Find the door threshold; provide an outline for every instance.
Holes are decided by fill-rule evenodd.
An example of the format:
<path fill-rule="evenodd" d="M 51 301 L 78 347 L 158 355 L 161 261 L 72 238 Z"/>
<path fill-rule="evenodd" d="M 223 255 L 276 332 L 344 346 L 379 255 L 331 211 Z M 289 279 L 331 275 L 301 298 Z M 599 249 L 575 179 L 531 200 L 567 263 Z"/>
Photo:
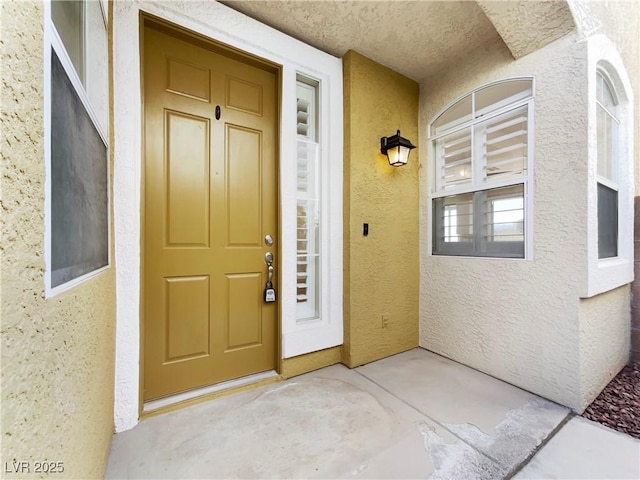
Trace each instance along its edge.
<path fill-rule="evenodd" d="M 142 414 L 148 414 L 184 402 L 208 396 L 212 394 L 227 390 L 233 389 L 276 377 L 278 377 L 278 373 L 272 370 L 235 379 L 219 383 L 205 387 L 146 402 L 143 405 Z"/>

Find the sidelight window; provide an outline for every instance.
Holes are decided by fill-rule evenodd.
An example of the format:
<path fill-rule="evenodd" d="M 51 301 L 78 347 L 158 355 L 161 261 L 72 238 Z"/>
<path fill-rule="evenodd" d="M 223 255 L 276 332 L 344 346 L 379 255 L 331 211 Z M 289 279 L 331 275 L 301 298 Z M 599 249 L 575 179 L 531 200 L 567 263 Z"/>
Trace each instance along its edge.
<path fill-rule="evenodd" d="M 320 257 L 320 161 L 320 143 L 318 123 L 318 83 L 298 75 L 297 84 L 297 181 L 296 254 L 296 316 L 297 320 L 316 319 L 319 315 Z"/>

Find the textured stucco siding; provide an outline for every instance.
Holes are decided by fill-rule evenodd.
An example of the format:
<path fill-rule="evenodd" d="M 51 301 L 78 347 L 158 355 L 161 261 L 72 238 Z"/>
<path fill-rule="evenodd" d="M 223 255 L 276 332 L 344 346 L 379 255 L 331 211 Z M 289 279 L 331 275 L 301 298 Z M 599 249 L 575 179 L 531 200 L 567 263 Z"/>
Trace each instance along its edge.
<path fill-rule="evenodd" d="M 115 311 L 114 273 L 112 268 L 70 290 L 45 300 L 44 290 L 45 178 L 43 107 L 43 4 L 39 2 L 4 2 L 0 2 L 2 83 L 0 127 L 2 131 L 2 161 L 0 181 L 2 213 L 1 218 L 1 298 L 0 302 L 2 349 L 2 465 L 16 461 L 28 462 L 30 473 L 13 474 L 4 472 L 7 478 L 41 477 L 35 471 L 35 461 L 63 462 L 64 472 L 59 478 L 101 478 L 104 472 L 113 426 L 114 327 Z"/>
<path fill-rule="evenodd" d="M 634 358 L 633 343 L 636 338 L 636 349 L 640 349 L 640 336 L 634 328 L 640 328 L 640 322 L 633 323 L 630 317 L 630 305 L 640 305 L 639 295 L 630 296 L 629 288 L 622 287 L 580 302 L 581 335 L 581 385 L 584 408 L 597 392 L 607 381 L 620 370 L 629 357 Z M 640 88 L 640 3 L 633 1 L 613 1 L 571 0 L 569 4 L 572 10 L 581 38 L 590 38 L 603 34 L 610 40 L 620 56 L 633 94 L 633 135 L 634 153 L 630 163 L 633 164 L 635 196 L 640 192 Z M 628 225 L 635 233 L 633 253 L 635 278 L 632 291 L 640 291 L 639 245 L 640 231 L 636 218 L 636 225 Z M 634 222 L 629 217 L 628 222 Z"/>
<path fill-rule="evenodd" d="M 281 361 L 280 375 L 283 379 L 287 379 L 296 376 L 316 370 L 339 363 L 341 360 L 341 347 L 337 346 L 319 351 L 284 359 Z"/>
<path fill-rule="evenodd" d="M 444 74 L 429 78 L 421 88 L 421 134 L 425 136 L 427 124 L 439 110 L 455 98 L 484 83 L 515 75 L 534 75 L 536 80 L 535 111 L 533 261 L 436 258 L 427 256 L 429 238 L 424 235 L 421 247 L 421 345 L 573 408 L 581 412 L 627 360 L 629 348 L 629 287 L 618 281 L 608 292 L 582 300 L 594 243 L 592 223 L 594 218 L 591 184 L 594 180 L 588 163 L 596 160 L 588 132 L 595 120 L 589 117 L 589 78 L 593 75 L 591 46 L 604 43 L 584 41 L 599 34 L 607 35 L 622 58 L 634 92 L 636 117 L 638 107 L 639 55 L 638 28 L 640 20 L 638 2 L 593 2 L 573 1 L 569 3 L 577 28 L 575 32 L 515 61 L 502 44 L 480 48 Z M 428 207 L 426 172 L 422 168 L 421 221 L 425 232 Z M 638 187 L 638 125 L 636 121 L 633 135 L 635 139 L 635 182 Z M 422 151 L 423 168 L 430 160 L 428 151 Z"/>
<path fill-rule="evenodd" d="M 634 92 L 634 110 L 636 119 L 640 113 L 640 3 L 634 0 L 617 1 L 613 0 L 569 0 L 569 4 L 572 10 L 581 37 L 588 38 L 600 34 L 606 35 L 613 43 L 622 58 Z M 636 195 L 640 190 L 640 121 L 636 121 L 634 127 L 634 138 L 635 150 L 634 159 L 635 185 Z"/>
<path fill-rule="evenodd" d="M 586 38 L 599 34 L 604 34 L 613 42 L 623 61 L 634 95 L 634 157 L 632 161 L 634 168 L 634 179 L 635 195 L 640 194 L 640 32 L 640 3 L 633 1 L 622 2 L 571 0 L 570 5 L 582 36 Z M 632 289 L 633 293 L 631 301 L 634 312 L 631 328 L 631 347 L 630 356 L 631 360 L 640 361 L 640 310 L 640 229 L 638 219 L 638 207 L 640 203 L 636 197 L 634 239 L 634 268 L 635 278 Z M 610 308 L 615 308 L 617 297 L 612 293 L 598 296 L 599 302 L 611 302 Z M 599 344 L 603 352 L 598 350 L 596 345 L 589 349 L 590 353 L 597 351 L 600 355 L 608 353 L 609 344 Z M 613 326 L 614 332 L 626 327 L 624 320 L 619 319 Z M 610 322 L 617 319 L 610 316 L 599 323 L 611 330 Z M 588 399 L 590 391 L 588 387 L 591 383 L 585 380 L 585 394 Z M 598 373 L 600 378 L 606 378 L 608 373 L 597 370 L 593 373 Z M 587 318 L 583 314 L 580 318 Z"/>
<path fill-rule="evenodd" d="M 586 268 L 587 91 L 587 50 L 585 42 L 574 44 L 575 36 L 568 36 L 515 62 L 502 43 L 473 52 L 467 59 L 443 74 L 432 78 L 423 85 L 421 100 L 421 141 L 426 145 L 426 127 L 436 113 L 455 98 L 480 85 L 507 77 L 530 75 L 535 77 L 533 188 L 533 260 L 478 259 L 428 256 L 428 236 L 422 235 L 421 256 L 421 298 L 420 345 L 575 409 L 580 407 L 578 290 Z M 421 231 L 426 232 L 429 205 L 426 172 L 427 162 L 431 160 L 428 149 L 423 149 L 421 176 Z"/>
<path fill-rule="evenodd" d="M 344 178 L 344 321 L 345 335 L 343 362 L 351 367 L 379 359 L 417 346 L 418 336 L 419 234 L 417 221 L 418 215 L 418 149 L 411 152 L 408 165 L 396 168 L 389 165 L 385 156 L 380 153 L 380 137 L 392 135 L 400 128 L 402 136 L 418 144 L 418 108 L 419 88 L 417 83 L 351 50 L 344 57 L 344 89 L 345 155 Z M 369 223 L 369 236 L 363 236 L 363 223 Z M 388 327 L 382 328 L 382 314 L 388 315 Z"/>
<path fill-rule="evenodd" d="M 575 23 L 568 4 L 564 1 L 522 1 L 498 2 L 494 0 L 477 0 L 477 3 L 491 21 L 515 58 L 519 58 L 543 47 L 562 36 L 567 34 L 575 28 Z"/>
<path fill-rule="evenodd" d="M 586 299 L 581 299 L 579 306 L 580 334 L 580 378 L 581 404 L 578 411 L 583 411 L 600 392 L 604 386 L 621 370 L 628 360 L 630 347 L 630 289 L 629 284 L 614 290 Z"/>

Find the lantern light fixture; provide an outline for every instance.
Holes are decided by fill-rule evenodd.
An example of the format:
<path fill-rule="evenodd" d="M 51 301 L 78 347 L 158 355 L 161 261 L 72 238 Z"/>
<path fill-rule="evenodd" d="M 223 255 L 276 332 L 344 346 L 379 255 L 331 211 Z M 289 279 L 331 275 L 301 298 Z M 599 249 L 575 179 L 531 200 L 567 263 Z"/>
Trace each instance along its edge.
<path fill-rule="evenodd" d="M 380 148 L 381 152 L 387 156 L 390 165 L 395 167 L 402 166 L 407 164 L 410 151 L 416 147 L 407 139 L 400 136 L 400 130 L 397 130 L 397 134 L 387 137 L 381 137 L 381 146 Z"/>

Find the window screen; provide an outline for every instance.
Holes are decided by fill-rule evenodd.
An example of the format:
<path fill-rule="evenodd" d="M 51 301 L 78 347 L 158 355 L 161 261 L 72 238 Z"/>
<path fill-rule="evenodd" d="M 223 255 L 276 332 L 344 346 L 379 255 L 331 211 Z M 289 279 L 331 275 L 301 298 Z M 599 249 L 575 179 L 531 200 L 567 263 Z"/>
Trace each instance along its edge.
<path fill-rule="evenodd" d="M 109 256 L 108 197 L 108 171 L 107 148 L 54 50 L 51 53 L 51 223 L 51 287 L 55 287 L 107 265 Z"/>
<path fill-rule="evenodd" d="M 618 192 L 598 182 L 597 188 L 598 194 L 598 250 L 599 258 L 609 258 L 618 256 Z"/>
<path fill-rule="evenodd" d="M 525 233 L 524 216 L 524 185 L 512 186 L 437 198 L 433 203 L 433 254 L 438 255 L 486 256 L 495 256 L 521 258 L 524 256 L 524 237 Z"/>

